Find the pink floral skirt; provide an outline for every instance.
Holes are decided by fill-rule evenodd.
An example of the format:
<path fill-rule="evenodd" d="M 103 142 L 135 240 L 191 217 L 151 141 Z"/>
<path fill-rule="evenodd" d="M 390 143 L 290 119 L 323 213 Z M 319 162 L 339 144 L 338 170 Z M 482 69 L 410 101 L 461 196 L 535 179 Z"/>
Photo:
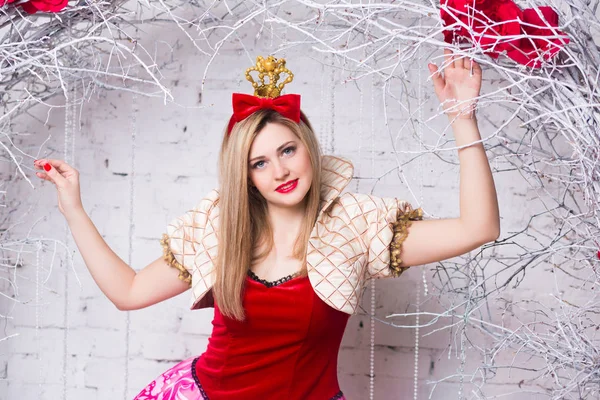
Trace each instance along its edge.
<path fill-rule="evenodd" d="M 198 380 L 195 373 L 195 363 L 199 356 L 194 356 L 182 361 L 162 374 L 139 392 L 140 393 L 132 400 L 209 400 Z M 346 400 L 341 391 L 330 400 Z"/>
<path fill-rule="evenodd" d="M 207 399 L 203 391 L 198 386 L 195 381 L 193 374 L 196 356 L 194 356 L 182 361 L 162 374 L 143 389 L 133 400 L 203 400 Z"/>

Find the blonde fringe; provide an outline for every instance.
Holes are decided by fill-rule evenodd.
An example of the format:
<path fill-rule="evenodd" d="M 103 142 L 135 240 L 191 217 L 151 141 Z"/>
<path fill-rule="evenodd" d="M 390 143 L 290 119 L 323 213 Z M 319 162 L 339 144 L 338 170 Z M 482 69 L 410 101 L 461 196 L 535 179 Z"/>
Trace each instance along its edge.
<path fill-rule="evenodd" d="M 420 207 L 416 209 L 405 212 L 398 216 L 397 221 L 393 223 L 393 228 L 394 236 L 390 245 L 391 257 L 390 269 L 393 277 L 398 277 L 409 267 L 401 267 L 400 265 L 402 262 L 401 255 L 402 245 L 408 234 L 408 229 L 411 225 L 413 220 L 422 220 L 423 216 L 423 211 Z"/>
<path fill-rule="evenodd" d="M 192 277 L 190 273 L 186 270 L 184 266 L 179 263 L 175 258 L 170 248 L 169 241 L 169 237 L 167 234 L 163 234 L 160 242 L 163 248 L 163 257 L 166 262 L 172 267 L 176 268 L 179 272 L 179 279 L 187 283 L 192 287 Z"/>

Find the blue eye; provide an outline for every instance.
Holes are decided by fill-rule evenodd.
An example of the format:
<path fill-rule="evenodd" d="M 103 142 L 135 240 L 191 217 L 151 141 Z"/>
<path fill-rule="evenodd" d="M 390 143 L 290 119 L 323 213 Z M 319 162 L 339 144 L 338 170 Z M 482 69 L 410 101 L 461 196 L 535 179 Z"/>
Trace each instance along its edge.
<path fill-rule="evenodd" d="M 292 146 L 290 146 L 283 150 L 283 152 L 286 152 L 288 150 L 292 150 L 293 153 L 296 149 L 296 147 Z M 290 154 L 292 153 L 287 153 Z"/>
<path fill-rule="evenodd" d="M 263 163 L 265 162 L 263 161 L 259 161 L 255 163 L 252 167 L 253 169 L 257 168 L 258 164 Z"/>

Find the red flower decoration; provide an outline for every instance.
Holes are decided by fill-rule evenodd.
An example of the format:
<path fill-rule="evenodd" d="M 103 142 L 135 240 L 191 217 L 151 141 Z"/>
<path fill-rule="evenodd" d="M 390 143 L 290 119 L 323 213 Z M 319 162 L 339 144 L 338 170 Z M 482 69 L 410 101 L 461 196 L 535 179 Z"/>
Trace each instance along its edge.
<path fill-rule="evenodd" d="M 570 41 L 560 32 L 555 29 L 558 25 L 558 14 L 550 7 L 542 7 L 538 9 L 544 18 L 539 17 L 536 9 L 521 10 L 512 0 L 440 0 L 440 14 L 445 26 L 452 27 L 444 30 L 444 40 L 448 43 L 469 41 L 478 44 L 486 54 L 494 58 L 498 57 L 501 52 L 505 51 L 510 58 L 519 63 L 536 68 L 541 67 L 542 63 L 540 56 L 550 60 Z M 523 38 L 516 39 L 516 35 Z"/>
<path fill-rule="evenodd" d="M 44 12 L 48 12 L 55 13 L 60 11 L 66 7 L 68 3 L 68 0 L 31 0 L 27 2 L 20 5 L 28 14 L 33 14 L 39 11 Z"/>
<path fill-rule="evenodd" d="M 444 34 L 446 43 L 452 43 L 459 37 L 465 38 L 480 45 L 484 52 L 494 58 L 498 57 L 499 53 L 518 44 L 519 39 L 506 39 L 509 37 L 519 35 L 521 31 L 519 20 L 523 12 L 510 0 L 441 0 L 441 6 L 448 6 L 448 11 L 441 9 L 441 17 L 446 26 L 457 24 L 453 30 L 445 30 Z M 465 42 L 459 38 L 458 42 Z"/>
<path fill-rule="evenodd" d="M 508 57 L 522 64 L 531 66 L 535 68 L 541 67 L 540 55 L 546 59 L 552 59 L 570 40 L 562 32 L 552 28 L 558 27 L 559 20 L 558 15 L 551 7 L 539 7 L 538 9 L 542 15 L 543 19 L 539 16 L 535 8 L 524 9 L 523 14 L 523 21 L 522 28 L 527 35 L 546 37 L 544 38 L 536 38 L 528 37 L 521 39 L 517 49 L 508 52 Z"/>
<path fill-rule="evenodd" d="M 22 6 L 23 10 L 30 14 L 33 14 L 39 11 L 44 12 L 56 13 L 60 11 L 66 7 L 68 3 L 68 0 L 29 0 L 29 1 L 18 4 L 18 6 Z M 7 4 L 14 3 L 19 0 L 0 0 L 0 7 L 1 7 Z"/>

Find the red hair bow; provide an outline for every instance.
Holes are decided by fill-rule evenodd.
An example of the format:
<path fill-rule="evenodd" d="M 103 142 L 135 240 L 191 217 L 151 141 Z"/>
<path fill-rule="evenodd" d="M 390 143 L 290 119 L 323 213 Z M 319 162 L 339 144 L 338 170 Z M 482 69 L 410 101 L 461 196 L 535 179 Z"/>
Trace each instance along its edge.
<path fill-rule="evenodd" d="M 301 96 L 297 94 L 288 94 L 273 98 L 263 98 L 251 95 L 238 93 L 233 93 L 232 98 L 233 110 L 233 114 L 229 122 L 227 133 L 229 135 L 235 123 L 240 122 L 255 112 L 261 109 L 273 109 L 283 116 L 299 123 L 301 118 L 300 107 L 300 100 Z"/>

